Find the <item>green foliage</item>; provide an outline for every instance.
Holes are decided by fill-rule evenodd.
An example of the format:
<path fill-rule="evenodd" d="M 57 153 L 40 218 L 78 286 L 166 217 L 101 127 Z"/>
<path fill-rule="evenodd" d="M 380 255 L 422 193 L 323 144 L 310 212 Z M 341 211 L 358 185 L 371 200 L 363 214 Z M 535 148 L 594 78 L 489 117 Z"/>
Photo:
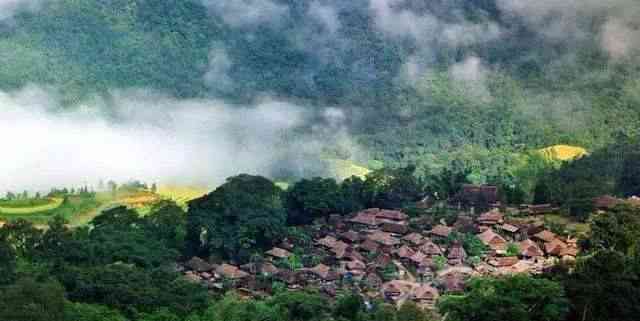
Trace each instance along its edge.
<path fill-rule="evenodd" d="M 64 289 L 59 283 L 49 280 L 37 280 L 26 278 L 18 280 L 15 284 L 0 288 L 0 320 L 23 321 L 64 321 Z"/>
<path fill-rule="evenodd" d="M 439 255 L 434 257 L 433 258 L 433 263 L 437 271 L 441 270 L 445 267 L 447 263 L 447 259 L 443 256 Z"/>
<path fill-rule="evenodd" d="M 269 304 L 273 305 L 279 312 L 282 317 L 282 320 L 301 321 L 317 321 L 325 320 L 329 316 L 330 306 L 326 299 L 318 293 L 308 292 L 297 292 L 285 291 L 277 294 L 271 299 L 269 300 Z"/>
<path fill-rule="evenodd" d="M 619 205 L 613 209 L 594 216 L 590 223 L 590 232 L 583 242 L 583 246 L 588 250 L 592 250 L 596 251 L 602 249 L 615 250 L 630 255 L 635 255 L 640 254 L 635 252 L 639 249 L 640 241 L 640 209 L 627 205 Z"/>
<path fill-rule="evenodd" d="M 579 260 L 573 273 L 564 276 L 562 280 L 571 301 L 572 310 L 569 320 L 599 321 L 617 321 L 634 320 L 640 312 L 640 288 L 638 282 L 640 278 L 640 271 L 637 257 L 625 257 L 622 253 L 609 250 L 601 250 L 590 256 Z"/>
<path fill-rule="evenodd" d="M 460 233 L 454 231 L 447 237 L 446 242 L 448 244 L 452 244 L 455 242 L 460 242 L 468 256 L 472 257 L 474 256 L 478 257 L 483 255 L 488 249 L 486 245 L 474 234 L 470 233 Z"/>
<path fill-rule="evenodd" d="M 266 250 L 283 237 L 286 232 L 285 225 L 286 215 L 282 202 L 282 190 L 264 177 L 245 175 L 228 178 L 226 183 L 222 185 L 210 194 L 190 202 L 187 220 L 187 253 L 215 253 L 230 257 L 246 260 L 252 251 L 257 249 Z"/>
<path fill-rule="evenodd" d="M 318 177 L 311 179 L 303 179 L 297 182 L 290 188 L 286 191 L 285 204 L 288 216 L 287 222 L 294 225 L 307 224 L 311 223 L 314 218 L 328 216 L 329 214 L 338 212 L 338 208 L 340 201 L 340 188 L 334 179 L 325 179 Z"/>
<path fill-rule="evenodd" d="M 414 303 L 410 301 L 407 301 L 397 310 L 395 321 L 428 321 L 433 320 L 427 311 L 423 310 Z"/>
<path fill-rule="evenodd" d="M 15 276 L 16 264 L 16 254 L 4 231 L 0 228 L 0 286 L 6 285 L 12 282 Z"/>
<path fill-rule="evenodd" d="M 64 318 L 65 321 L 128 321 L 116 310 L 114 310 L 101 305 L 88 304 L 69 302 L 65 303 L 64 313 L 65 317 Z"/>
<path fill-rule="evenodd" d="M 535 321 L 562 321 L 567 314 L 569 307 L 564 291 L 561 285 L 555 282 L 543 279 L 538 279 L 524 275 L 519 275 L 500 278 L 480 278 L 474 279 L 468 283 L 468 291 L 462 296 L 444 296 L 438 303 L 438 307 L 441 313 L 448 315 L 449 320 L 458 321 L 474 320 L 479 321 L 510 320 Z"/>
<path fill-rule="evenodd" d="M 423 181 L 416 176 L 416 168 L 412 166 L 408 166 L 403 168 L 395 169 L 386 168 L 368 173 L 364 185 L 364 193 L 365 193 L 368 207 L 374 207 L 392 209 L 401 208 L 410 203 L 422 199 L 425 195 L 425 185 Z"/>
<path fill-rule="evenodd" d="M 507 246 L 506 252 L 506 256 L 517 256 L 521 253 L 519 245 L 516 243 L 509 243 Z"/>
<path fill-rule="evenodd" d="M 334 317 L 338 320 L 358 321 L 362 319 L 362 313 L 364 310 L 364 304 L 363 299 L 360 295 L 356 294 L 349 294 L 338 297 L 336 301 L 333 313 Z"/>

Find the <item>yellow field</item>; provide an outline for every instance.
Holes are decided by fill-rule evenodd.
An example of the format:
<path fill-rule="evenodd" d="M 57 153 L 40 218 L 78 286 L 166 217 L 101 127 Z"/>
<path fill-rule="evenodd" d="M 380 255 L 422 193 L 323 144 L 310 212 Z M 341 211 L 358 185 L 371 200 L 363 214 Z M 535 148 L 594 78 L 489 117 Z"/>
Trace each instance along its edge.
<path fill-rule="evenodd" d="M 181 205 L 185 205 L 189 201 L 200 197 L 210 192 L 210 190 L 206 188 L 202 187 L 183 186 L 169 185 L 162 185 L 158 187 L 157 194 L 164 198 L 172 200 Z"/>
<path fill-rule="evenodd" d="M 160 201 L 162 199 L 158 195 L 150 192 L 140 192 L 135 194 L 118 200 L 119 202 L 124 204 L 130 207 L 138 208 L 146 206 L 152 205 Z"/>
<path fill-rule="evenodd" d="M 586 149 L 577 146 L 563 145 L 554 145 L 538 150 L 547 160 L 568 161 L 580 158 L 588 154 Z"/>
<path fill-rule="evenodd" d="M 59 198 L 51 198 L 49 204 L 37 206 L 29 207 L 20 207 L 16 208 L 6 207 L 0 207 L 0 214 L 17 215 L 23 215 L 37 213 L 55 209 L 59 207 L 65 199 Z"/>

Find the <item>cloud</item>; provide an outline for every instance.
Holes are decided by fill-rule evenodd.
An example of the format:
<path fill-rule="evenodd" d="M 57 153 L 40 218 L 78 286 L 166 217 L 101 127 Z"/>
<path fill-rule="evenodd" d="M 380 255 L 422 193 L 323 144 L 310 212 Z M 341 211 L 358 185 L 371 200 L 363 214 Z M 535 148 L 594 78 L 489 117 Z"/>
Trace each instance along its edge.
<path fill-rule="evenodd" d="M 406 1 L 400 0 L 370 0 L 370 9 L 373 14 L 377 28 L 393 37 L 407 36 L 421 44 L 431 44 L 435 42 L 454 47 L 459 46 L 485 42 L 497 39 L 501 36 L 501 31 L 498 25 L 490 21 L 484 21 L 476 23 L 457 17 L 451 21 L 447 21 L 427 11 L 419 13 L 406 7 Z"/>
<path fill-rule="evenodd" d="M 327 29 L 330 33 L 334 33 L 338 31 L 341 25 L 338 17 L 338 13 L 336 9 L 329 5 L 324 5 L 317 1 L 313 1 L 308 10 L 308 14 L 312 17 L 323 23 L 323 24 Z"/>
<path fill-rule="evenodd" d="M 0 0 L 0 21 L 10 18 L 16 13 L 21 10 L 34 10 L 38 9 L 40 5 L 44 0 Z"/>
<path fill-rule="evenodd" d="M 204 5 L 214 14 L 222 18 L 225 23 L 233 27 L 243 27 L 281 21 L 286 15 L 288 11 L 287 6 L 278 4 L 269 0 L 202 0 Z"/>
<path fill-rule="evenodd" d="M 449 73 L 455 84 L 469 96 L 486 102 L 491 100 L 491 94 L 486 84 L 490 71 L 483 63 L 481 59 L 471 55 L 464 60 L 451 66 L 449 70 Z"/>
<path fill-rule="evenodd" d="M 637 55 L 640 50 L 640 26 L 635 27 L 626 23 L 622 20 L 616 19 L 612 19 L 603 24 L 601 35 L 601 46 L 609 55 L 612 59 L 621 59 L 629 56 L 633 54 Z"/>
<path fill-rule="evenodd" d="M 288 173 L 306 173 L 314 171 L 312 159 L 318 159 L 324 148 L 351 141 L 344 130 L 342 114 L 338 109 L 327 109 L 318 115 L 312 115 L 303 107 L 285 102 L 266 99 L 253 106 L 231 106 L 216 100 L 179 100 L 144 90 L 114 92 L 109 102 L 96 98 L 69 111 L 57 109 L 56 94 L 37 87 L 29 87 L 16 92 L 0 92 L 0 135 L 3 139 L 3 153 L 0 163 L 0 190 L 47 190 L 52 187 L 94 184 L 100 179 L 122 181 L 138 179 L 150 182 L 192 184 L 215 186 L 227 177 L 241 173 L 268 175 L 282 171 L 286 164 Z M 307 126 L 312 119 L 314 126 Z"/>
<path fill-rule="evenodd" d="M 222 44 L 214 43 L 211 47 L 209 54 L 209 65 L 204 77 L 205 84 L 215 93 L 226 94 L 231 93 L 235 88 L 233 81 L 229 75 L 229 72 L 233 64 L 233 63 L 226 50 Z"/>

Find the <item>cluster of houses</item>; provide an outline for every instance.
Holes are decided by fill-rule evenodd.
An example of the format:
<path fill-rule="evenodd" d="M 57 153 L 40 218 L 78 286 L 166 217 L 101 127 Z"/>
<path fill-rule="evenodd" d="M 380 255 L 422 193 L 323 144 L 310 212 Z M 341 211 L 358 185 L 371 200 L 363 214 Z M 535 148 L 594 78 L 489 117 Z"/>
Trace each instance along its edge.
<path fill-rule="evenodd" d="M 315 232 L 313 245 L 302 250 L 318 257 L 318 262 L 312 266 L 305 267 L 285 264 L 296 251 L 295 242 L 286 241 L 265 253 L 265 260 L 239 266 L 227 264 L 211 264 L 199 258 L 193 258 L 180 267 L 186 277 L 196 282 L 201 282 L 213 289 L 221 289 L 230 286 L 250 295 L 267 294 L 275 281 L 292 290 L 313 286 L 330 296 L 345 288 L 355 288 L 368 298 L 379 298 L 398 305 L 410 299 L 423 307 L 431 307 L 441 294 L 464 291 L 466 281 L 470 276 L 487 275 L 500 275 L 516 273 L 539 273 L 559 260 L 575 260 L 578 250 L 575 239 L 559 236 L 544 228 L 543 224 L 523 223 L 506 219 L 499 209 L 493 209 L 474 217 L 470 215 L 459 215 L 456 222 L 449 226 L 443 223 L 426 225 L 400 211 L 372 208 L 347 216 L 331 215 L 321 229 Z M 474 234 L 486 249 L 482 256 L 470 258 L 461 240 L 451 237 L 453 232 Z"/>

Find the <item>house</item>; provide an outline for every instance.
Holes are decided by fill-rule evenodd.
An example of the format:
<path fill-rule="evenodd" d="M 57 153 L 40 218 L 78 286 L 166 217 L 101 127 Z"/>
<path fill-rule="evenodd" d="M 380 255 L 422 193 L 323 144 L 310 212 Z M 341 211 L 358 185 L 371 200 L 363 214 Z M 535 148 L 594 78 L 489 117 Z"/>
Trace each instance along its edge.
<path fill-rule="evenodd" d="M 511 257 L 495 257 L 488 261 L 488 263 L 492 266 L 497 268 L 508 267 L 512 266 L 518 263 L 519 261 L 518 257 L 513 256 Z"/>
<path fill-rule="evenodd" d="M 433 243 L 430 239 L 426 239 L 424 244 L 419 247 L 419 251 L 423 252 L 424 253 L 428 256 L 434 256 L 443 255 L 442 250 L 437 244 Z"/>
<path fill-rule="evenodd" d="M 411 233 L 403 237 L 402 240 L 407 242 L 412 245 L 417 246 L 422 245 L 425 241 L 425 239 L 421 234 L 417 233 L 413 232 L 415 233 Z"/>
<path fill-rule="evenodd" d="M 378 222 L 376 218 L 376 213 L 380 210 L 378 209 L 369 209 L 356 213 L 356 215 L 347 221 L 351 223 L 362 225 L 366 227 L 374 227 L 378 226 Z"/>
<path fill-rule="evenodd" d="M 390 301 L 394 303 L 408 298 L 417 284 L 412 282 L 401 280 L 393 280 L 383 284 L 381 288 L 383 297 L 385 300 Z"/>
<path fill-rule="evenodd" d="M 202 272 L 208 272 L 214 269 L 214 266 L 213 266 L 199 257 L 193 257 L 188 261 L 184 264 L 186 268 L 199 273 Z"/>
<path fill-rule="evenodd" d="M 226 279 L 233 280 L 238 280 L 243 279 L 249 277 L 249 274 L 243 271 L 236 266 L 228 264 L 222 264 L 216 269 L 216 273 L 220 275 Z"/>
<path fill-rule="evenodd" d="M 447 257 L 449 265 L 462 265 L 466 259 L 467 255 L 462 245 L 456 242 L 449 250 Z"/>
<path fill-rule="evenodd" d="M 530 215 L 540 215 L 549 213 L 553 211 L 553 208 L 551 204 L 538 204 L 534 205 L 529 205 L 527 206 L 527 210 Z"/>
<path fill-rule="evenodd" d="M 305 268 L 300 270 L 300 277 L 310 280 L 314 281 L 319 280 L 325 282 L 329 282 L 337 280 L 338 276 L 336 272 L 332 270 L 329 266 L 323 264 L 319 264 L 312 268 Z"/>
<path fill-rule="evenodd" d="M 510 235 L 513 236 L 519 231 L 519 227 L 506 223 L 505 224 L 499 225 L 498 224 L 497 228 L 505 233 Z"/>
<path fill-rule="evenodd" d="M 376 242 L 370 239 L 367 239 L 359 245 L 359 247 L 360 249 L 370 253 L 377 253 L 379 249 L 380 245 Z"/>
<path fill-rule="evenodd" d="M 477 222 L 481 225 L 488 226 L 492 226 L 498 224 L 503 223 L 504 217 L 502 213 L 497 209 L 493 209 L 493 210 L 486 212 L 482 214 L 477 218 Z"/>
<path fill-rule="evenodd" d="M 507 245 L 507 241 L 501 236 L 497 234 L 491 229 L 488 229 L 482 233 L 476 236 L 487 246 L 491 249 L 496 252 L 501 252 L 506 250 Z"/>
<path fill-rule="evenodd" d="M 533 235 L 533 238 L 542 242 L 548 243 L 554 241 L 557 237 L 558 236 L 554 233 L 548 230 L 545 230 Z"/>
<path fill-rule="evenodd" d="M 624 202 L 624 201 L 615 197 L 608 195 L 605 195 L 593 198 L 593 204 L 594 208 L 601 210 L 604 210 L 611 209 L 620 204 Z"/>
<path fill-rule="evenodd" d="M 439 293 L 437 289 L 431 286 L 426 284 L 422 284 L 414 288 L 410 296 L 411 300 L 412 300 L 418 304 L 429 306 L 434 306 L 439 296 Z"/>
<path fill-rule="evenodd" d="M 561 256 L 561 254 L 567 247 L 567 245 L 559 239 L 555 239 L 552 241 L 544 244 L 545 252 L 550 255 L 559 256 Z"/>
<path fill-rule="evenodd" d="M 328 235 L 316 241 L 317 244 L 327 249 L 329 249 L 333 248 L 338 241 L 335 237 Z"/>
<path fill-rule="evenodd" d="M 390 233 L 384 232 L 377 230 L 368 235 L 368 239 L 372 240 L 378 243 L 383 246 L 388 246 L 393 247 L 393 246 L 401 244 L 400 240 L 394 236 Z"/>
<path fill-rule="evenodd" d="M 352 230 L 349 230 L 349 231 L 342 233 L 339 235 L 340 239 L 348 243 L 356 243 L 360 241 L 360 235 L 356 232 Z"/>
<path fill-rule="evenodd" d="M 379 210 L 375 215 L 378 220 L 385 222 L 400 222 L 405 221 L 408 219 L 408 215 L 400 211 L 394 210 Z"/>
<path fill-rule="evenodd" d="M 441 283 L 445 291 L 451 293 L 459 293 L 464 292 L 465 286 L 464 275 L 460 273 L 447 273 L 441 277 Z"/>
<path fill-rule="evenodd" d="M 395 253 L 399 259 L 406 261 L 410 259 L 409 258 L 415 254 L 415 251 L 411 248 L 405 245 L 404 245 L 398 249 Z"/>
<path fill-rule="evenodd" d="M 418 251 L 419 252 L 416 252 L 408 258 L 409 262 L 415 264 L 413 265 L 419 266 L 425 264 L 425 260 L 429 257 L 427 255 L 422 252 Z"/>
<path fill-rule="evenodd" d="M 538 244 L 529 239 L 526 239 L 518 244 L 521 252 L 520 253 L 523 257 L 528 258 L 535 258 L 544 256 L 543 252 L 538 245 Z"/>
<path fill-rule="evenodd" d="M 453 201 L 457 202 L 466 207 L 477 206 L 484 207 L 482 206 L 497 204 L 498 202 L 498 189 L 496 186 L 484 185 L 480 185 L 464 184 L 460 192 L 454 196 Z"/>
<path fill-rule="evenodd" d="M 274 247 L 274 248 L 264 253 L 267 255 L 275 259 L 285 259 L 292 255 L 292 253 L 284 249 L 276 247 Z"/>
<path fill-rule="evenodd" d="M 442 238 L 447 238 L 452 231 L 453 230 L 449 227 L 441 224 L 434 226 L 431 231 L 427 232 L 433 237 Z"/>
<path fill-rule="evenodd" d="M 384 222 L 381 227 L 382 231 L 397 234 L 403 235 L 407 233 L 408 231 L 408 225 L 404 222 Z"/>

